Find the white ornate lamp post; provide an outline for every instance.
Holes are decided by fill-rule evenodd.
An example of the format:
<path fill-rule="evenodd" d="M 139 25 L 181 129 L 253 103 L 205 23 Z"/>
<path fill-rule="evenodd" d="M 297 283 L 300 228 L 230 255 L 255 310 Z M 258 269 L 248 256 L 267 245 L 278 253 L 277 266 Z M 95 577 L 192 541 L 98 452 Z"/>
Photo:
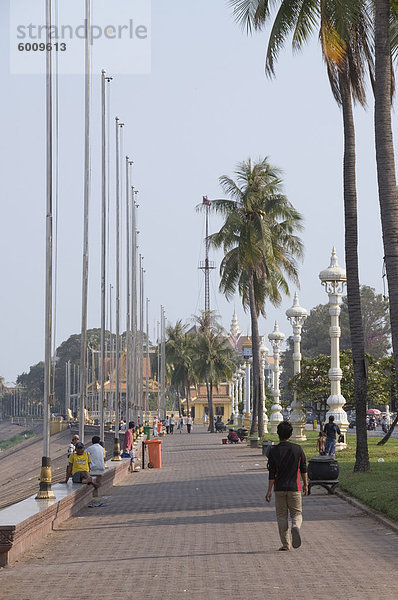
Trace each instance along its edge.
<path fill-rule="evenodd" d="M 245 361 L 245 366 L 246 370 L 245 375 L 245 399 L 244 422 L 244 427 L 250 427 L 251 412 L 250 407 L 250 400 L 251 396 L 250 391 L 251 386 L 250 369 L 250 363 L 252 355 L 252 346 L 250 338 L 248 336 L 246 341 L 243 343 L 242 348 L 243 357 Z"/>
<path fill-rule="evenodd" d="M 293 306 L 286 311 L 286 315 L 293 328 L 293 337 L 294 345 L 293 354 L 294 376 L 301 372 L 301 350 L 300 346 L 301 340 L 301 332 L 303 324 L 307 316 L 307 310 L 299 305 L 298 293 L 296 291 L 294 298 Z M 292 440 L 297 441 L 306 441 L 305 430 L 305 425 L 306 421 L 302 403 L 298 398 L 296 390 L 293 393 L 294 397 L 291 405 L 292 409 L 292 412 L 290 416 L 290 421 L 293 428 Z"/>
<path fill-rule="evenodd" d="M 236 411 L 237 403 L 237 392 L 236 388 L 237 378 L 237 374 L 236 374 L 232 377 L 231 386 L 231 418 L 235 421 L 237 415 Z"/>
<path fill-rule="evenodd" d="M 276 321 L 273 332 L 268 335 L 268 338 L 272 344 L 273 350 L 274 365 L 273 366 L 273 393 L 274 403 L 271 408 L 271 415 L 270 419 L 271 427 L 271 434 L 277 433 L 277 427 L 280 422 L 283 421 L 282 408 L 279 401 L 280 397 L 279 380 L 280 370 L 279 365 L 280 347 L 285 337 L 283 333 L 279 331 L 278 323 Z"/>
<path fill-rule="evenodd" d="M 318 275 L 329 297 L 329 313 L 331 317 L 331 326 L 329 330 L 331 341 L 331 367 L 329 371 L 329 377 L 331 384 L 331 394 L 328 399 L 327 403 L 330 409 L 326 415 L 327 420 L 332 414 L 334 417 L 334 421 L 339 427 L 345 439 L 348 422 L 347 415 L 343 408 L 346 401 L 341 392 L 341 387 L 342 371 L 340 367 L 340 337 L 341 333 L 339 321 L 341 298 L 346 280 L 346 273 L 344 269 L 338 265 L 338 260 L 335 249 L 333 247 L 330 266 Z M 339 450 L 346 448 L 345 440 L 344 443 L 337 443 L 336 449 Z"/>
<path fill-rule="evenodd" d="M 241 405 L 243 400 L 243 391 L 242 389 L 244 373 L 245 371 L 243 367 L 239 367 L 241 368 L 238 371 L 238 398 L 237 396 L 238 406 L 237 410 L 238 418 L 238 423 L 239 427 L 242 427 L 243 423 L 243 415 L 239 413 L 239 405 Z"/>
<path fill-rule="evenodd" d="M 260 346 L 261 368 L 261 381 L 263 397 L 263 415 L 264 429 L 264 433 L 268 433 L 268 420 L 266 404 L 266 396 L 265 373 L 265 365 L 266 357 L 269 353 L 269 352 L 264 340 L 262 336 Z"/>

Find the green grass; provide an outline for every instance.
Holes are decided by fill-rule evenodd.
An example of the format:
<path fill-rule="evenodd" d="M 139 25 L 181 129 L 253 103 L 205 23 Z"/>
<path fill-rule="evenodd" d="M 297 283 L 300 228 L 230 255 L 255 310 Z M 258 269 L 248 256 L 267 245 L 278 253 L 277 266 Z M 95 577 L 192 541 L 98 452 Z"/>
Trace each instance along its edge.
<path fill-rule="evenodd" d="M 0 451 L 3 451 L 13 447 L 21 443 L 27 439 L 35 436 L 35 434 L 31 431 L 25 431 L 21 433 L 17 435 L 16 435 L 5 441 L 0 441 Z M 26 434 L 26 439 L 25 437 Z"/>
<path fill-rule="evenodd" d="M 369 472 L 359 473 L 353 472 L 355 462 L 356 442 L 356 436 L 349 434 L 347 438 L 348 448 L 335 454 L 339 464 L 340 473 L 339 477 L 340 489 L 356 498 L 364 504 L 378 511 L 397 523 L 398 521 L 398 439 L 390 438 L 385 446 L 376 446 L 380 438 L 368 437 L 368 445 L 371 468 Z M 308 460 L 313 457 L 318 455 L 316 448 L 316 441 L 319 433 L 315 431 L 306 431 L 307 441 L 301 443 Z M 267 435 L 263 438 L 277 442 L 277 435 Z M 378 458 L 383 458 L 385 462 L 378 462 Z"/>

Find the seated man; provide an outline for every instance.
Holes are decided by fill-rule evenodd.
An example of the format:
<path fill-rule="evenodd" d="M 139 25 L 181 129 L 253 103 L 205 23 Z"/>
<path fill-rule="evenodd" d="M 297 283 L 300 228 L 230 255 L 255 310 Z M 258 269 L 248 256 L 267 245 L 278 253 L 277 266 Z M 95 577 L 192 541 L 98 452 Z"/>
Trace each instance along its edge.
<path fill-rule="evenodd" d="M 236 431 L 232 430 L 231 430 L 228 435 L 227 438 L 229 443 L 241 443 L 241 441 Z"/>
<path fill-rule="evenodd" d="M 91 458 L 89 453 L 84 451 L 84 444 L 81 442 L 77 442 L 74 453 L 70 455 L 66 473 L 66 480 L 62 483 L 67 483 L 71 475 L 74 483 L 92 484 L 96 490 L 99 487 L 97 483 L 93 481 L 93 480 L 89 473 L 90 469 Z"/>
<path fill-rule="evenodd" d="M 105 472 L 105 449 L 100 443 L 100 436 L 92 436 L 92 445 L 88 447 L 86 452 L 90 457 L 90 476 L 95 476 L 95 480 L 98 485 L 100 485 L 102 476 Z"/>

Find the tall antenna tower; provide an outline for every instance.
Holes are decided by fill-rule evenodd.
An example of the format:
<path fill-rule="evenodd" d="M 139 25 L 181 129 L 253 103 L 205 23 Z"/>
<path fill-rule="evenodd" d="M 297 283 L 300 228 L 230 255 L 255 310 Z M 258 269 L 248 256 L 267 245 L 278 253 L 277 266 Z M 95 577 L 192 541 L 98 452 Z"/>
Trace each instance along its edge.
<path fill-rule="evenodd" d="M 208 233 L 209 223 L 209 210 L 211 203 L 207 196 L 202 196 L 202 202 L 205 207 L 206 228 L 205 247 L 205 260 L 200 262 L 199 269 L 203 271 L 205 276 L 205 286 L 204 290 L 205 298 L 205 312 L 210 311 L 210 289 L 209 280 L 210 270 L 215 269 L 215 265 L 213 261 L 209 261 L 208 254 L 209 256 L 209 243 L 208 239 L 209 231 Z"/>

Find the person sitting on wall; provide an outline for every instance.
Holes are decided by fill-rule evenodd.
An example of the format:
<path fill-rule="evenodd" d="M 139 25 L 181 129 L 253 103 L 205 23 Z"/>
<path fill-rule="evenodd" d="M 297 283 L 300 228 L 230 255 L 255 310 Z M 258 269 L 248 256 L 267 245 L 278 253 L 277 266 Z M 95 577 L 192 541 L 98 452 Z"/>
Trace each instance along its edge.
<path fill-rule="evenodd" d="M 84 452 L 84 444 L 81 442 L 77 442 L 74 453 L 70 455 L 66 473 L 66 477 L 63 483 L 67 483 L 71 475 L 73 483 L 79 483 L 91 485 L 96 489 L 100 486 L 98 485 L 89 474 L 91 459 L 89 452 Z"/>

